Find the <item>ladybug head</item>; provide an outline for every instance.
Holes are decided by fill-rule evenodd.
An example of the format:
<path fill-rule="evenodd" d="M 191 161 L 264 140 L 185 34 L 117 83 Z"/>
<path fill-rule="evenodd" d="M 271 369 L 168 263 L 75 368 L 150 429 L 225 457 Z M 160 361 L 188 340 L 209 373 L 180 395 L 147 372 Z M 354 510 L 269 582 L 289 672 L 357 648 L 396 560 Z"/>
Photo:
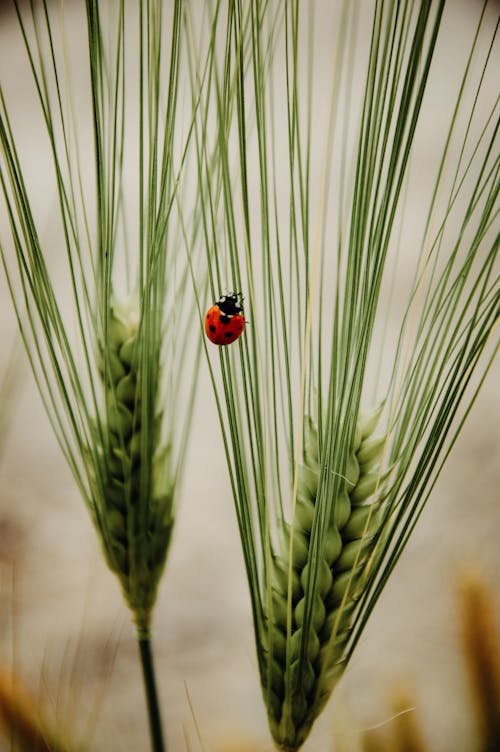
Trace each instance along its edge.
<path fill-rule="evenodd" d="M 234 292 L 226 295 L 222 295 L 219 299 L 216 304 L 221 311 L 228 316 L 239 315 L 243 315 L 243 308 L 241 300 L 241 294 Z"/>

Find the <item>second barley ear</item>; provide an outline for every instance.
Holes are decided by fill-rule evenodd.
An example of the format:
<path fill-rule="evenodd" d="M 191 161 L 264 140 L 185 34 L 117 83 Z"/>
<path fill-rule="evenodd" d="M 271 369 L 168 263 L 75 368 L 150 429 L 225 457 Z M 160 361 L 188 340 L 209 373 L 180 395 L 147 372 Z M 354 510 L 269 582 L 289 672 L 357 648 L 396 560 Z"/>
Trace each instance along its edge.
<path fill-rule="evenodd" d="M 384 437 L 372 437 L 380 410 L 371 419 L 361 418 L 358 422 L 354 443 L 349 452 L 346 475 L 337 498 L 331 506 L 333 512 L 319 546 L 320 556 L 312 550 L 311 537 L 320 480 L 317 425 L 311 418 L 306 418 L 303 455 L 299 470 L 294 524 L 285 528 L 281 549 L 273 556 L 272 595 L 260 651 L 261 679 L 272 733 L 279 749 L 295 750 L 300 747 L 344 669 L 344 652 L 351 633 L 351 616 L 364 587 L 362 572 L 374 547 L 380 525 L 380 495 L 377 491 L 379 480 L 378 464 L 383 450 Z M 290 534 L 294 538 L 290 547 Z"/>

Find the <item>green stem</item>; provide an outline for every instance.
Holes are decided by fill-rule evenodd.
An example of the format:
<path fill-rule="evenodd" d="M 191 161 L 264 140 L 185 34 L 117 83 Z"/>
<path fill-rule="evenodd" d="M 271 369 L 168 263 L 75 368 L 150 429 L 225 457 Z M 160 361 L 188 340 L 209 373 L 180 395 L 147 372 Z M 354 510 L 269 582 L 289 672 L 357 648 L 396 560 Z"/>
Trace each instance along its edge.
<path fill-rule="evenodd" d="M 166 752 L 166 746 L 164 742 L 162 725 L 155 677 L 150 631 L 138 630 L 138 641 L 144 684 L 148 712 L 152 752 Z"/>

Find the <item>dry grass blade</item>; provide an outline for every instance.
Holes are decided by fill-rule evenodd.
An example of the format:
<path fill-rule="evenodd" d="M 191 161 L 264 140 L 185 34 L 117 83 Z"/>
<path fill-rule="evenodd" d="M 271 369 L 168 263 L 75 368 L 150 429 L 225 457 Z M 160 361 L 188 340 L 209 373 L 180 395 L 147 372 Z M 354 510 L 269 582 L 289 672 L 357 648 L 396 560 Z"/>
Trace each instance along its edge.
<path fill-rule="evenodd" d="M 74 749 L 71 744 L 64 741 L 62 737 L 49 728 L 48 724 L 43 719 L 43 713 L 33 698 L 19 682 L 13 680 L 11 676 L 0 670 L 0 725 L 4 727 L 5 735 L 19 752 L 67 752 Z"/>
<path fill-rule="evenodd" d="M 463 649 L 469 676 L 478 727 L 478 749 L 482 752 L 493 752 L 499 748 L 500 742 L 500 650 L 494 604 L 490 595 L 481 580 L 471 573 L 462 578 L 460 592 L 460 603 Z"/>

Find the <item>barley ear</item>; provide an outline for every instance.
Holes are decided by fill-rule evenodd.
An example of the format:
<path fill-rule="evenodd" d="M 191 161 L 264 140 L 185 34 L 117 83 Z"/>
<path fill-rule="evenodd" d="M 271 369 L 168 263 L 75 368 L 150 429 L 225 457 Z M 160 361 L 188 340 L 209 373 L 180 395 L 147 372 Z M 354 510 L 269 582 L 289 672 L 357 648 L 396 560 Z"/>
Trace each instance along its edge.
<path fill-rule="evenodd" d="M 262 685 L 272 733 L 279 748 L 290 751 L 300 748 L 345 667 L 345 649 L 351 633 L 351 617 L 364 588 L 361 573 L 374 547 L 380 525 L 380 495 L 377 488 L 379 477 L 378 465 L 385 439 L 372 436 L 381 410 L 359 421 L 353 445 L 349 453 L 346 473 L 337 497 L 328 507 L 331 511 L 319 549 L 313 550 L 312 536 L 321 480 L 317 425 L 309 416 L 305 421 L 303 458 L 299 468 L 294 524 L 285 528 L 281 547 L 273 557 L 272 594 L 266 616 L 259 653 Z"/>
<path fill-rule="evenodd" d="M 174 483 L 170 466 L 170 445 L 161 443 L 162 412 L 158 405 L 159 360 L 158 353 L 149 354 L 145 352 L 146 343 L 141 326 L 141 309 L 134 295 L 122 304 L 113 296 L 111 301 L 105 346 L 101 346 L 101 373 L 104 390 L 104 418 L 101 422 L 102 441 L 98 456 L 98 467 L 94 485 L 97 513 L 97 527 L 100 534 L 107 563 L 120 580 L 124 596 L 133 614 L 139 631 L 148 629 L 160 577 L 165 563 L 174 521 L 173 508 Z"/>

